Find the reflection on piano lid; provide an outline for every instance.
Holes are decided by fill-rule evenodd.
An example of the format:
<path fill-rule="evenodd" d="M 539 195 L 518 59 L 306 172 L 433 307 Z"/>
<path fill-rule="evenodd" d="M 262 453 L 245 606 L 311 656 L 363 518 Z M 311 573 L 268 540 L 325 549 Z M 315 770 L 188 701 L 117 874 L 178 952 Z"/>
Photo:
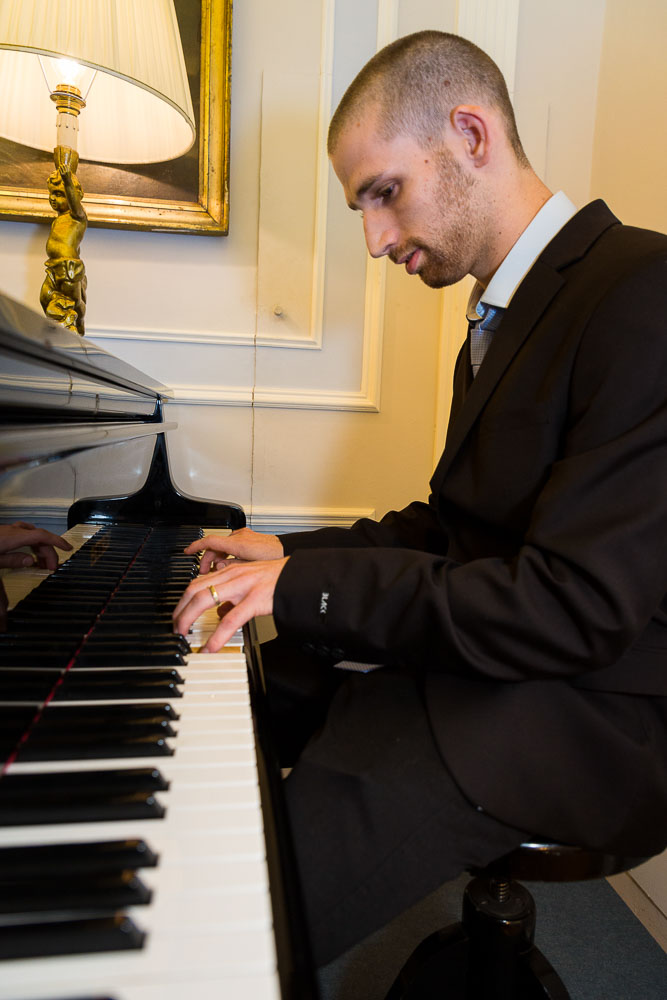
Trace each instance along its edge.
<path fill-rule="evenodd" d="M 66 520 L 75 549 L 52 575 L 30 568 L 4 577 L 9 595 L 8 631 L 0 639 L 0 1000 L 100 1000 L 181 1000 L 192 993 L 200 1000 L 311 1000 L 316 997 L 280 784 L 266 723 L 260 650 L 253 623 L 218 656 L 193 653 L 207 634 L 176 638 L 171 632 L 171 608 L 198 566 L 182 549 L 203 530 L 233 530 L 246 521 L 239 505 L 191 498 L 174 488 L 169 469 L 162 406 L 169 390 L 99 348 L 0 295 L 0 421 L 0 520 L 28 520 L 61 531 Z"/>

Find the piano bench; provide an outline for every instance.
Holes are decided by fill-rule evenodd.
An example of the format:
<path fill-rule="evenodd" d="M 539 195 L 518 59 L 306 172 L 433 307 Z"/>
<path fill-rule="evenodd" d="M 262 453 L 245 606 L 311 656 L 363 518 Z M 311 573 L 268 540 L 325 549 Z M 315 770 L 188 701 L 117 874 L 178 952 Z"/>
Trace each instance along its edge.
<path fill-rule="evenodd" d="M 526 843 L 482 869 L 471 869 L 472 878 L 464 892 L 461 921 L 434 933 L 421 942 L 407 961 L 386 997 L 387 1000 L 539 1000 L 570 1000 L 570 996 L 557 973 L 533 943 L 536 917 L 535 903 L 531 894 L 518 880 L 553 882 L 579 881 L 600 878 L 628 870 L 646 861 L 647 857 L 625 857 L 554 843 Z"/>

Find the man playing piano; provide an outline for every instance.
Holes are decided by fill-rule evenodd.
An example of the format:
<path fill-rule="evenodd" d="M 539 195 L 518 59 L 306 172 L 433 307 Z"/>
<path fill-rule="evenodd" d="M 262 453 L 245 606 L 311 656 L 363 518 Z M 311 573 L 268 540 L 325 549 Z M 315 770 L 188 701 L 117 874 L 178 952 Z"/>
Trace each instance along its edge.
<path fill-rule="evenodd" d="M 445 450 L 432 479 L 430 498 L 372 522 L 279 537 L 245 530 L 192 543 L 188 551 L 205 548 L 200 577 L 189 586 L 174 612 L 175 630 L 183 633 L 214 601 L 228 608 L 207 647 L 214 652 L 251 616 L 273 613 L 279 637 L 263 647 L 278 747 L 291 773 L 284 783 L 316 963 L 323 965 L 469 865 L 487 863 L 531 835 L 637 855 L 657 854 L 667 843 L 667 342 L 664 321 L 667 236 L 622 226 L 600 200 L 577 212 L 563 193 L 552 194 L 530 168 L 521 146 L 505 84 L 495 64 L 469 41 L 426 31 L 391 43 L 367 64 L 344 95 L 329 128 L 329 154 L 351 209 L 361 212 L 370 255 L 386 255 L 434 289 L 472 274 L 477 280 L 468 308 L 471 331 L 456 365 L 452 411 Z"/>

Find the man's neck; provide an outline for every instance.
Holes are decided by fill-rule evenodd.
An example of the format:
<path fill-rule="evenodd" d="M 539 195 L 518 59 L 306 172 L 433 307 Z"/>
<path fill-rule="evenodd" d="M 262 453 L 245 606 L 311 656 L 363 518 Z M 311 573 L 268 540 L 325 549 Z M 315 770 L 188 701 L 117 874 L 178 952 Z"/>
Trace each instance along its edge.
<path fill-rule="evenodd" d="M 552 193 L 531 169 L 522 168 L 518 177 L 510 178 L 510 183 L 500 186 L 495 199 L 498 210 L 489 228 L 495 236 L 489 243 L 489 252 L 486 261 L 482 261 L 477 273 L 472 273 L 483 287 L 487 286 L 496 271 L 521 235 L 546 202 L 552 197 Z"/>

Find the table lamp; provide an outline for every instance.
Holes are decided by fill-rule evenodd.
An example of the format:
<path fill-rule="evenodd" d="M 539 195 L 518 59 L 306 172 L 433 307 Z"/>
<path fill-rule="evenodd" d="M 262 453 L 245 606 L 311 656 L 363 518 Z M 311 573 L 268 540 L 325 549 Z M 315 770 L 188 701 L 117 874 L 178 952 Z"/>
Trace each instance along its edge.
<path fill-rule="evenodd" d="M 86 274 L 79 252 L 87 221 L 81 187 L 75 175 L 80 158 L 117 164 L 158 162 L 183 155 L 195 140 L 194 113 L 173 0 L 0 0 L 0 135 L 25 145 L 54 151 L 54 172 L 48 177 L 49 201 L 56 214 L 47 241 L 46 273 L 39 299 L 46 314 L 83 336 L 86 299 Z"/>

